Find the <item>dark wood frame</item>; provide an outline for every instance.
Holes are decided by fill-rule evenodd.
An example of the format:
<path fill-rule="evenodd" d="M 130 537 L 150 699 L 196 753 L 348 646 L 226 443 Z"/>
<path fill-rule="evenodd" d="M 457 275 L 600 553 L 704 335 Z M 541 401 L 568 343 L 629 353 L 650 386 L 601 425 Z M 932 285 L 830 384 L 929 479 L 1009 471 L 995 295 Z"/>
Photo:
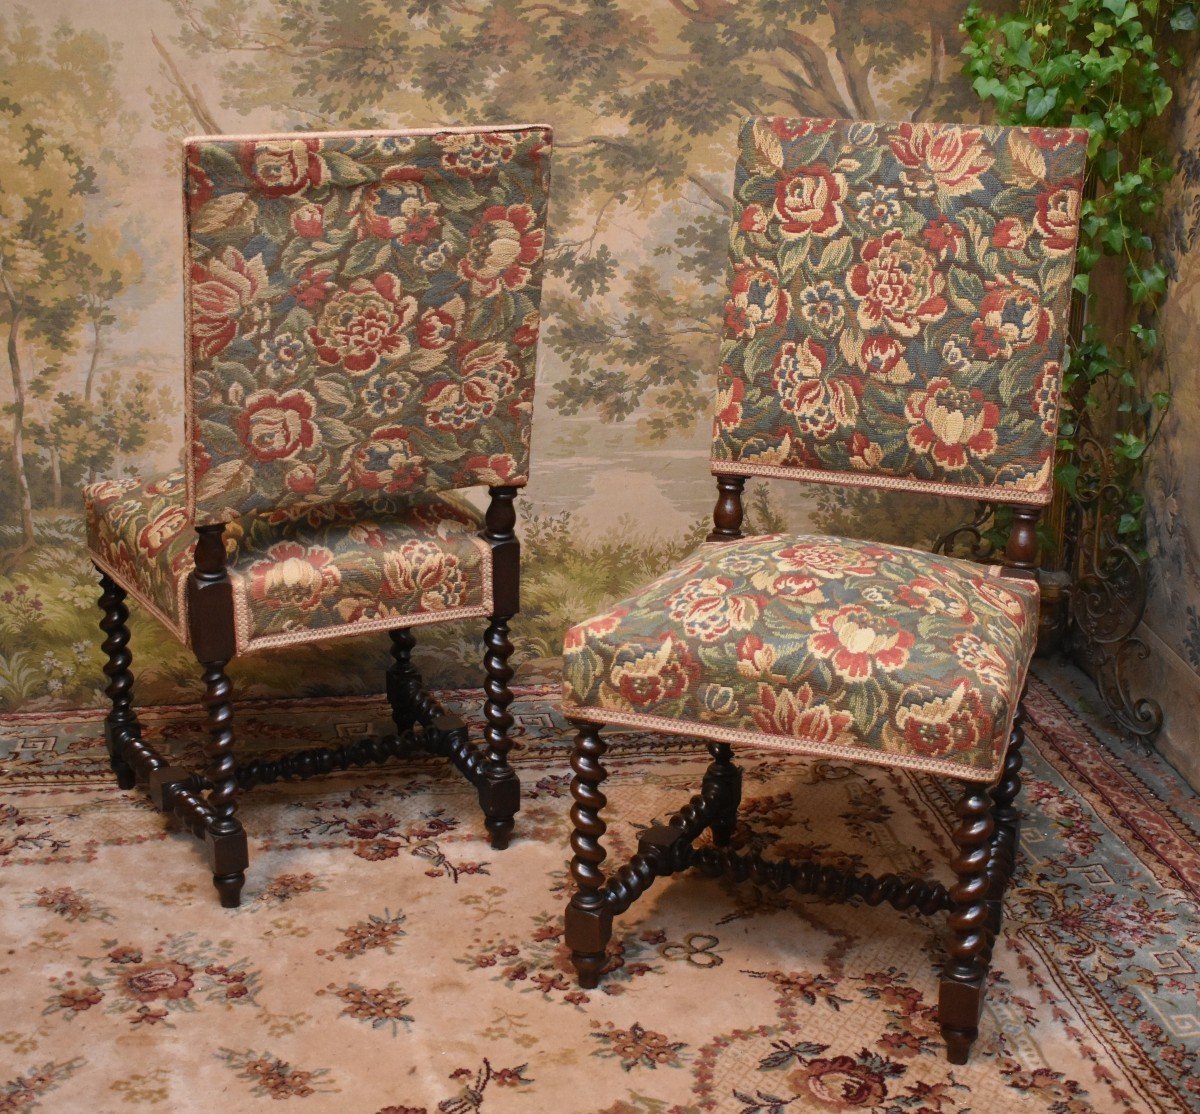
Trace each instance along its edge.
<path fill-rule="evenodd" d="M 839 901 L 859 899 L 872 906 L 886 902 L 898 910 L 913 909 L 925 915 L 948 912 L 950 939 L 939 991 L 939 1020 L 950 1063 L 965 1064 L 978 1031 L 993 946 L 1001 928 L 1003 899 L 1018 853 L 1020 815 L 1015 804 L 1021 786 L 1024 704 L 1018 706 L 1000 778 L 993 787 L 964 781 L 952 837 L 956 851 L 951 865 L 957 881 L 948 889 L 936 881 L 891 874 L 875 877 L 813 862 L 768 861 L 757 853 L 739 853 L 730 849 L 741 797 L 741 774 L 728 743 L 708 743 L 711 759 L 698 794 L 670 818 L 643 831 L 630 861 L 606 875 L 602 867 L 606 854 L 601 842 L 607 826 L 601 815 L 608 802 L 600 787 L 607 776 L 602 761 L 607 748 L 596 722 L 570 719 L 577 732 L 572 761 L 572 874 L 577 888 L 566 910 L 565 939 L 582 988 L 593 989 L 607 968 L 613 918 L 626 910 L 658 879 L 692 868 L 712 877 L 722 876 Z M 1038 507 L 1014 506 L 1013 525 L 1005 551 L 1003 576 L 1036 577 Z M 718 496 L 709 541 L 741 539 L 745 477 L 717 474 Z M 711 833 L 711 846 L 695 847 L 695 841 L 707 828 Z"/>
<path fill-rule="evenodd" d="M 204 845 L 222 906 L 238 907 L 248 862 L 246 834 L 237 813 L 238 794 L 256 785 L 291 778 L 303 779 L 352 766 L 362 766 L 419 751 L 446 756 L 476 788 L 493 849 L 506 848 L 520 807 L 520 782 L 508 759 L 513 718 L 507 709 L 512 700 L 509 623 L 519 611 L 520 543 L 515 531 L 517 486 L 489 487 L 490 500 L 480 537 L 491 545 L 493 610 L 485 633 L 484 746 L 472 744 L 463 718 L 448 713 L 426 688 L 410 659 L 415 640 L 409 627 L 390 631 L 393 661 L 386 674 L 386 689 L 396 732 L 332 747 L 312 747 L 277 759 L 237 763 L 234 748 L 232 684 L 225 669 L 236 654 L 233 601 L 221 524 L 197 527 L 195 566 L 187 585 L 189 636 L 203 675 L 209 739 L 205 747 L 206 764 L 202 773 L 171 765 L 143 736 L 131 699 L 134 683 L 126 591 L 100 569 L 104 669 L 111 708 L 105 719 L 105 737 L 111 767 L 121 789 L 142 785 L 161 812 L 175 815 Z"/>

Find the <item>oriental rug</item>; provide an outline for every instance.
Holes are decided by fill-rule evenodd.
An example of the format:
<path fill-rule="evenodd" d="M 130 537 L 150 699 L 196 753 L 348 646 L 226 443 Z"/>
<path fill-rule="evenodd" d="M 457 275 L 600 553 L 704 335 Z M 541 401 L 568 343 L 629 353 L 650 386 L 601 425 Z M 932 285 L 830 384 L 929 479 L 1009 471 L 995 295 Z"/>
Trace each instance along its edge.
<path fill-rule="evenodd" d="M 698 1110 L 774 1114 L 801 1111 L 1182 1111 L 1200 1109 L 1200 804 L 1169 766 L 1116 748 L 1045 683 L 1033 680 L 1020 867 L 1010 891 L 981 1034 L 967 1067 L 947 1065 L 934 1016 L 942 921 L 683 877 L 658 885 L 616 924 L 611 972 L 595 992 L 576 988 L 560 937 L 567 894 L 568 741 L 549 684 L 521 687 L 515 706 L 525 798 L 511 849 L 488 849 L 471 788 L 440 760 L 426 759 L 253 791 L 242 814 L 251 836 L 251 869 L 241 909 L 220 909 L 195 840 L 171 832 L 141 793 L 119 791 L 109 777 L 96 713 L 25 714 L 0 723 L 0 1111 L 280 1111 L 414 1114 L 525 1111 L 673 1114 Z M 738 839 L 784 855 L 813 854 L 874 871 L 945 871 L 954 790 L 934 777 L 745 751 L 745 810 Z M 688 740 L 614 732 L 608 783 L 611 857 L 628 855 L 640 825 L 675 808 L 696 785 L 708 755 Z M 381 698 L 246 702 L 238 711 L 243 754 L 353 736 L 388 725 Z M 191 756 L 204 719 L 192 706 L 144 711 L 146 731 L 171 753 Z M 452 692 L 445 699 L 479 723 L 471 693 Z"/>

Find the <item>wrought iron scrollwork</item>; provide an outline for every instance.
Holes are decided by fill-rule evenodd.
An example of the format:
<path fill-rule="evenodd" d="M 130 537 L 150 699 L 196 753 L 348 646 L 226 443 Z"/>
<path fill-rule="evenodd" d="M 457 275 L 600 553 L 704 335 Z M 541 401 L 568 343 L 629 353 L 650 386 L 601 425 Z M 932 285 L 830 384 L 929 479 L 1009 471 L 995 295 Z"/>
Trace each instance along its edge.
<path fill-rule="evenodd" d="M 1132 695 L 1128 673 L 1132 662 L 1146 659 L 1151 651 L 1136 634 L 1147 604 L 1147 583 L 1143 559 L 1118 534 L 1122 489 L 1113 481 L 1111 456 L 1094 436 L 1083 436 L 1077 441 L 1076 460 L 1080 468 L 1076 492 L 1068 508 L 1066 535 L 1072 550 L 1073 585 L 1071 589 L 1070 644 L 1076 658 L 1091 673 L 1104 703 L 1124 731 L 1148 750 L 1164 724 L 1161 705 L 1151 697 Z"/>
<path fill-rule="evenodd" d="M 1076 459 L 1081 466 L 1076 495 L 1069 501 L 1065 523 L 1067 568 L 1071 571 L 1067 647 L 1071 655 L 1092 677 L 1103 702 L 1123 732 L 1149 750 L 1163 723 L 1162 707 L 1154 698 L 1132 695 L 1128 673 L 1133 662 L 1147 659 L 1150 648 L 1135 634 L 1148 600 L 1144 565 L 1138 554 L 1120 539 L 1116 528 L 1120 517 L 1120 489 L 1111 478 L 1112 459 L 1093 436 L 1079 439 Z M 997 561 L 1001 555 L 994 541 L 995 505 L 981 501 L 976 506 L 972 517 L 942 534 L 932 546 L 933 552 L 985 563 Z M 1058 645 L 1057 635 L 1050 644 Z"/>
<path fill-rule="evenodd" d="M 972 520 L 957 525 L 940 536 L 933 545 L 932 552 L 979 562 L 987 563 L 997 559 L 998 549 L 987 535 L 995 519 L 995 506 L 987 501 L 978 501 Z"/>

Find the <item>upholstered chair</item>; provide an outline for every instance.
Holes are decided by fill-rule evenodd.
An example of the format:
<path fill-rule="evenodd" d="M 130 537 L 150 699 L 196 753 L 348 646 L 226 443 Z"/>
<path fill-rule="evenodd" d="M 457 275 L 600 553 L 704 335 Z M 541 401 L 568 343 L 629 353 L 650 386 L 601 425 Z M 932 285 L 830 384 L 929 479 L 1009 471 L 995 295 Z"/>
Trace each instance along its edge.
<path fill-rule="evenodd" d="M 756 117 L 741 128 L 731 231 L 731 257 L 711 460 L 719 494 L 709 541 L 656 581 L 566 633 L 562 707 L 575 727 L 572 871 L 577 887 L 566 914 L 566 937 L 582 986 L 592 987 L 605 972 L 612 922 L 658 878 L 689 868 L 809 894 L 949 915 L 949 954 L 941 973 L 939 1011 L 950 1060 L 963 1064 L 977 1034 L 990 956 L 1018 846 L 1023 689 L 1038 624 L 1036 520 L 1051 497 L 1060 380 L 1084 167 L 1086 131 Z M 777 862 L 731 847 L 742 790 L 733 752 L 741 746 L 915 770 L 960 782 L 952 886 L 930 880 L 854 873 L 814 862 Z M 1010 506 L 1013 527 L 1003 563 L 987 566 L 898 546 L 814 535 L 743 537 L 741 495 L 748 476 L 964 497 Z M 605 876 L 602 726 L 687 734 L 707 740 L 712 759 L 698 794 L 669 821 L 646 829 L 630 862 Z"/>
<path fill-rule="evenodd" d="M 518 609 L 519 558 L 513 499 L 527 480 L 551 143 L 550 129 L 534 126 L 378 133 L 316 133 L 185 141 L 185 449 L 183 470 L 154 480 L 103 481 L 85 490 L 89 551 L 101 576 L 109 754 L 120 787 L 144 783 L 155 803 L 205 842 L 222 905 L 237 906 L 247 867 L 246 837 L 237 810 L 239 792 L 257 783 L 379 762 L 417 747 L 447 755 L 477 788 L 493 847 L 506 847 L 519 803 L 519 782 L 509 762 L 509 622 Z M 250 763 L 237 762 L 228 664 L 235 656 L 374 631 L 390 633 L 393 663 L 385 678 L 396 734 Z M 133 707 L 127 593 L 193 650 L 202 668 L 210 736 L 202 772 L 174 767 L 143 738 Z M 461 620 L 485 620 L 486 724 L 482 749 L 425 691 L 410 658 L 416 626 Z M 488 486 L 491 504 L 482 516 L 458 491 Z"/>

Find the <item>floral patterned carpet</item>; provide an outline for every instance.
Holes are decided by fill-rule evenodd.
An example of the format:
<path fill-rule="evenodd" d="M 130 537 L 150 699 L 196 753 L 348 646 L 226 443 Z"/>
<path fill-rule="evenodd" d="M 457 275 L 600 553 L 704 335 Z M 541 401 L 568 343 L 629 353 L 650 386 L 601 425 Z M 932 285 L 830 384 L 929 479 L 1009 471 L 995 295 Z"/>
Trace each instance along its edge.
<path fill-rule="evenodd" d="M 523 687 L 516 705 L 526 797 L 513 847 L 497 854 L 482 840 L 472 790 L 444 764 L 433 759 L 254 791 L 244 805 L 253 860 L 242 909 L 220 909 L 192 837 L 167 832 L 149 802 L 110 783 L 94 713 L 12 717 L 0 724 L 0 986 L 0 1111 L 333 1111 L 354 1114 L 531 1111 L 649 1114 L 709 1110 L 764 1114 L 799 1111 L 1197 1110 L 1200 1106 L 1200 804 L 1166 765 L 1107 746 L 1074 710 L 1068 676 L 1054 686 L 1034 681 L 1022 855 L 979 1040 L 966 1068 L 947 1065 L 935 1023 L 937 928 L 915 915 L 814 903 L 684 876 L 658 886 L 617 923 L 612 972 L 598 991 L 583 993 L 570 980 L 559 928 L 566 892 L 567 743 L 546 685 Z M 811 848 L 875 869 L 937 869 L 945 862 L 951 798 L 936 778 L 747 752 L 743 838 L 792 854 Z M 688 794 L 707 758 L 691 744 L 625 733 L 612 748 L 610 852 L 628 853 L 639 823 L 671 810 Z M 378 698 L 245 704 L 239 721 L 246 752 L 361 733 L 385 721 Z M 147 729 L 174 750 L 190 750 L 199 720 L 194 708 L 148 712 Z"/>

